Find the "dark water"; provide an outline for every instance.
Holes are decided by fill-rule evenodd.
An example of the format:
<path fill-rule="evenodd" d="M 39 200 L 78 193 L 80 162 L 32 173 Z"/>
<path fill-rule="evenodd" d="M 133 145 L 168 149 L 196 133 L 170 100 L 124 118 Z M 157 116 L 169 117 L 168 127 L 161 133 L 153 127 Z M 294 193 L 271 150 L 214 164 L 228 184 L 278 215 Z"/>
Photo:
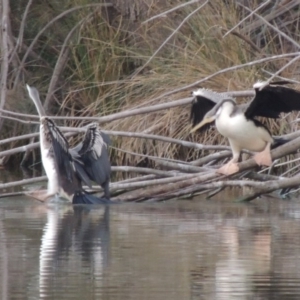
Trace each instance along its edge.
<path fill-rule="evenodd" d="M 202 200 L 169 202 L 152 204 L 125 204 L 108 207 L 74 207 L 70 205 L 58 205 L 48 206 L 23 198 L 10 198 L 0 200 L 0 299 L 172 299 L 300 299 L 300 200 L 287 201 L 265 198 L 247 205 L 222 201 L 206 201 Z"/>

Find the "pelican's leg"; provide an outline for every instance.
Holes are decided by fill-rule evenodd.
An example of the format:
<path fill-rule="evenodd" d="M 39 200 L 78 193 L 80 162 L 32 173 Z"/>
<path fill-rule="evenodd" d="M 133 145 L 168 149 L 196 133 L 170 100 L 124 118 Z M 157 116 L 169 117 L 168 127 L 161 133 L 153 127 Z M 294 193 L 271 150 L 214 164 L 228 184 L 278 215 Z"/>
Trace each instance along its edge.
<path fill-rule="evenodd" d="M 258 165 L 272 166 L 272 159 L 270 151 L 271 147 L 271 143 L 267 143 L 267 144 L 264 150 L 263 151 L 258 153 L 254 155 L 254 159 Z"/>
<path fill-rule="evenodd" d="M 103 184 L 101 185 L 104 191 L 104 197 L 109 200 L 110 198 L 109 182 L 109 180 L 108 180 Z"/>
<path fill-rule="evenodd" d="M 226 164 L 217 170 L 217 174 L 218 173 L 225 175 L 230 175 L 238 172 L 239 170 L 238 164 L 237 164 L 240 154 L 240 150 L 238 146 L 233 141 L 229 140 L 230 145 L 232 149 L 233 154 L 233 158 Z"/>

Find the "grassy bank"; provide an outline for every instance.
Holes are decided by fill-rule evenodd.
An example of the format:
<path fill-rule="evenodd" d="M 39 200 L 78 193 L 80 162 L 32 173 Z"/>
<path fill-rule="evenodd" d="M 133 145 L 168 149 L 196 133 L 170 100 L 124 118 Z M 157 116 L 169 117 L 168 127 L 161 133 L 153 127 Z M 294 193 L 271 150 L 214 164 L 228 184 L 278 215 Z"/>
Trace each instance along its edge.
<path fill-rule="evenodd" d="M 242 22 L 240 26 L 224 37 L 227 32 L 242 20 L 249 12 L 244 8 L 228 1 L 213 0 L 199 8 L 205 1 L 188 5 L 146 23 L 149 18 L 187 2 L 183 1 L 141 1 L 126 2 L 112 1 L 110 6 L 86 6 L 100 1 L 81 0 L 71 1 L 52 1 L 40 0 L 31 4 L 26 15 L 26 3 L 12 0 L 10 16 L 12 41 L 16 49 L 10 61 L 7 82 L 8 89 L 4 109 L 28 113 L 35 113 L 34 108 L 27 96 L 25 83 L 36 86 L 40 91 L 50 114 L 64 116 L 104 116 L 121 111 L 189 97 L 192 90 L 198 87 L 205 87 L 220 91 L 248 90 L 259 79 L 267 79 L 275 72 L 287 64 L 291 58 L 267 61 L 263 63 L 249 65 L 226 72 L 227 68 L 237 66 L 268 57 L 290 52 L 298 51 L 296 45 L 300 40 L 297 35 L 299 15 L 296 4 L 286 13 L 284 7 L 266 6 L 257 12 L 266 22 L 254 16 Z M 227 144 L 227 141 L 212 129 L 208 133 L 189 135 L 189 105 L 121 119 L 103 124 L 103 129 L 150 133 L 208 144 Z M 147 163 L 143 157 L 135 156 L 132 152 L 175 159 L 191 160 L 206 153 L 163 142 L 137 138 L 113 137 L 113 146 L 124 151 L 113 149 L 112 159 L 114 164 L 142 164 Z M 1 132 L 1 139 L 35 131 L 35 126 L 23 125 L 13 120 L 5 120 Z M 288 124 L 296 116 L 290 116 L 279 122 L 269 122 L 270 129 L 276 134 L 283 134 L 296 130 L 297 126 Z M 285 69 L 280 75 L 287 78 L 298 79 L 298 62 Z M 80 121 L 59 121 L 60 126 L 81 126 L 87 123 Z M 26 140 L 3 145 L 3 151 L 30 142 Z M 21 37 L 19 46 L 13 38 Z M 270 27 L 267 22 L 276 27 L 279 32 Z M 224 72 L 208 78 L 223 69 Z M 289 40 L 282 34 L 288 34 Z M 260 1 L 252 6 L 257 7 Z M 189 85 L 194 85 L 189 88 L 183 88 Z M 249 99 L 238 99 L 243 102 Z M 173 92 L 182 87 L 181 91 Z"/>

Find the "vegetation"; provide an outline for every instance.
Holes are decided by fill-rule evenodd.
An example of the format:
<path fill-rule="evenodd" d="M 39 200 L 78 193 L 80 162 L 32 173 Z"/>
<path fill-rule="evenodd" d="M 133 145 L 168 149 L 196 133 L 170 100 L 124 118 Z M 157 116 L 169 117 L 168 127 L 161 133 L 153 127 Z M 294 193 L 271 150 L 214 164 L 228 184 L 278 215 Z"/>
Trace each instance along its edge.
<path fill-rule="evenodd" d="M 2 26 L 6 20 L 9 30 L 2 37 L 1 94 L 0 107 L 2 114 L 0 140 L 36 131 L 36 126 L 24 124 L 8 118 L 13 117 L 8 111 L 37 114 L 26 93 L 25 83 L 36 86 L 39 90 L 47 111 L 51 115 L 73 117 L 98 117 L 104 130 L 134 132 L 163 136 L 210 145 L 227 145 L 227 141 L 213 129 L 206 133 L 190 135 L 189 104 L 143 114 L 102 122 L 100 118 L 124 111 L 165 103 L 191 96 L 191 91 L 199 87 L 210 88 L 220 92 L 249 90 L 258 79 L 286 78 L 294 80 L 297 88 L 299 54 L 292 54 L 299 51 L 300 44 L 298 19 L 300 11 L 298 1 L 290 0 L 283 6 L 271 2 L 252 1 L 250 8 L 243 6 L 241 1 L 185 1 L 181 0 L 167 1 L 116 1 L 73 0 L 69 1 L 16 1 L 2 0 Z M 152 166 L 158 163 L 144 156 L 190 161 L 213 152 L 205 150 L 197 150 L 181 145 L 148 138 L 130 138 L 113 134 L 112 161 L 114 165 Z M 290 124 L 296 115 L 291 115 L 279 121 L 268 123 L 274 134 L 284 134 L 297 130 L 297 124 Z M 33 140 L 28 138 L 1 143 L 1 151 L 29 144 Z M 87 125 L 87 120 L 73 118 L 57 121 L 60 126 L 79 127 Z M 13 157 L 23 158 L 23 153 L 15 151 Z M 70 144 L 77 142 L 77 136 L 70 138 Z M 11 156 L 0 154 L 4 162 Z M 238 102 L 250 99 L 238 98 Z M 277 56 L 291 53 L 283 58 Z M 26 160 L 32 157 L 28 154 Z"/>

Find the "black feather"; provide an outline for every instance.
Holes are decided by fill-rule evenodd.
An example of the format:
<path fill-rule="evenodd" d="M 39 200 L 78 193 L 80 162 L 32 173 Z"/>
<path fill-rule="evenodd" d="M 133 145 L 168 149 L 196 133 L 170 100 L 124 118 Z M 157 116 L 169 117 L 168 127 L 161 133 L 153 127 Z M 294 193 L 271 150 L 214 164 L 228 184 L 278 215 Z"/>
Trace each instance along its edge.
<path fill-rule="evenodd" d="M 201 96 L 195 96 L 195 98 L 192 103 L 190 115 L 190 118 L 194 127 L 195 126 L 202 121 L 206 113 L 212 109 L 216 104 L 215 102 L 205 97 Z M 213 124 L 207 124 L 200 128 L 201 132 L 203 129 L 203 131 L 209 128 Z"/>
<path fill-rule="evenodd" d="M 289 139 L 278 137 L 273 137 L 274 142 L 272 143 L 271 148 L 272 149 L 274 149 L 280 146 L 285 144 L 286 143 L 290 141 Z"/>
<path fill-rule="evenodd" d="M 109 136 L 105 133 L 101 131 L 100 134 L 103 140 L 106 145 L 111 145 L 111 140 Z"/>
<path fill-rule="evenodd" d="M 109 184 L 111 171 L 111 167 L 106 142 L 110 143 L 110 139 L 106 134 L 102 133 L 97 125 L 92 124 L 87 130 L 84 139 L 82 143 L 82 147 L 78 150 L 78 154 L 79 154 L 84 165 L 84 169 L 91 180 L 103 187 L 105 193 L 105 197 L 109 198 Z"/>
<path fill-rule="evenodd" d="M 76 171 L 81 181 L 85 183 L 85 184 L 91 188 L 92 187 L 92 183 L 85 169 L 84 165 L 80 162 L 76 160 L 75 159 L 74 163 Z"/>
<path fill-rule="evenodd" d="M 248 121 L 252 121 L 255 125 L 257 127 L 261 127 L 265 129 L 269 134 L 271 137 L 272 135 L 269 129 L 262 123 L 258 120 L 256 119 L 251 119 Z"/>
<path fill-rule="evenodd" d="M 251 119 L 257 116 L 272 118 L 278 118 L 281 112 L 290 112 L 296 110 L 300 110 L 300 92 L 296 90 L 284 86 L 268 85 L 261 90 L 255 89 L 256 94 L 254 98 L 250 103 L 245 113 L 246 119 Z"/>

